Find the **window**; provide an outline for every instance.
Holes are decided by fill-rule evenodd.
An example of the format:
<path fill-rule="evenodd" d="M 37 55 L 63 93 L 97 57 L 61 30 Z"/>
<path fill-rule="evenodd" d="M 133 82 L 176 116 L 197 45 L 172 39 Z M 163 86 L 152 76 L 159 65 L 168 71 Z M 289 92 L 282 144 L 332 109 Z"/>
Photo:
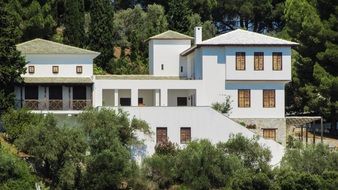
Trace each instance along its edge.
<path fill-rule="evenodd" d="M 143 98 L 138 98 L 138 104 L 139 106 L 143 106 L 144 105 L 143 100 Z"/>
<path fill-rule="evenodd" d="M 33 74 L 35 71 L 35 67 L 33 66 L 29 66 L 28 68 L 28 72 L 31 74 Z"/>
<path fill-rule="evenodd" d="M 25 99 L 29 99 L 38 100 L 38 95 L 39 93 L 38 86 L 25 86 Z"/>
<path fill-rule="evenodd" d="M 180 67 L 180 72 L 183 72 L 183 66 Z"/>
<path fill-rule="evenodd" d="M 282 70 L 282 53 L 280 52 L 275 52 L 272 54 L 273 60 L 272 59 L 273 64 L 273 70 Z"/>
<path fill-rule="evenodd" d="M 245 52 L 236 52 L 236 70 L 245 70 Z"/>
<path fill-rule="evenodd" d="M 59 73 L 59 66 L 53 66 L 52 68 L 52 72 L 55 74 Z"/>
<path fill-rule="evenodd" d="M 164 66 L 165 65 L 161 64 L 161 70 L 164 70 Z"/>
<path fill-rule="evenodd" d="M 246 89 L 240 89 L 242 90 L 238 90 L 238 107 L 250 107 L 250 90 Z"/>
<path fill-rule="evenodd" d="M 86 99 L 86 95 L 87 89 L 86 91 L 86 86 L 73 86 L 73 100 L 84 100 Z"/>
<path fill-rule="evenodd" d="M 131 106 L 131 98 L 120 98 L 120 105 L 123 106 Z"/>
<path fill-rule="evenodd" d="M 264 70 L 264 53 L 262 52 L 255 52 L 254 55 L 254 70 Z"/>
<path fill-rule="evenodd" d="M 76 72 L 77 74 L 81 74 L 82 72 L 82 66 L 76 66 Z"/>
<path fill-rule="evenodd" d="M 263 107 L 267 108 L 271 107 L 275 107 L 275 90 L 263 90 Z"/>
<path fill-rule="evenodd" d="M 191 141 L 191 128 L 189 127 L 182 127 L 180 130 L 180 140 L 181 144 L 185 144 Z"/>
<path fill-rule="evenodd" d="M 177 106 L 187 106 L 187 97 L 177 97 Z"/>
<path fill-rule="evenodd" d="M 157 127 L 156 130 L 156 143 L 159 144 L 167 142 L 168 138 L 167 137 L 167 128 L 165 127 Z"/>
<path fill-rule="evenodd" d="M 276 140 L 276 129 L 263 129 L 263 138 L 268 139 Z"/>

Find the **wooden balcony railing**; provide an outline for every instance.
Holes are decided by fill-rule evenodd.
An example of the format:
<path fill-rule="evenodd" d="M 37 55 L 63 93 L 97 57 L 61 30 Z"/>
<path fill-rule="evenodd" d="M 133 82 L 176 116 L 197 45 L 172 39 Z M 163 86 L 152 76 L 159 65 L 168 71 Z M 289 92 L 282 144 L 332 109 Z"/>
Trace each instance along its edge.
<path fill-rule="evenodd" d="M 83 110 L 88 107 L 92 106 L 92 100 L 86 100 L 88 99 L 82 100 L 72 100 L 68 101 L 64 100 L 39 100 L 41 101 L 34 99 L 28 99 L 24 100 L 21 101 L 17 99 L 16 103 L 17 107 L 22 107 L 26 108 L 30 110 Z"/>

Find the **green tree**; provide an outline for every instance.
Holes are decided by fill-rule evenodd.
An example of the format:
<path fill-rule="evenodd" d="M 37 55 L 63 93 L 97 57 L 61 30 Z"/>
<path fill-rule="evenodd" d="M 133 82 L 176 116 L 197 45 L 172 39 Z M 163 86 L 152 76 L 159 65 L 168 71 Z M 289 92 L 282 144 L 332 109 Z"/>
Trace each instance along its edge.
<path fill-rule="evenodd" d="M 101 53 L 94 61 L 96 65 L 101 67 L 105 70 L 111 72 L 113 71 L 113 65 L 110 61 L 114 58 L 114 43 L 115 43 L 113 35 L 113 19 L 114 11 L 112 3 L 110 0 L 99 0 L 95 1 L 91 1 L 90 15 L 91 21 L 89 27 L 89 32 L 88 36 L 89 40 L 89 48 L 93 50 L 97 51 Z"/>
<path fill-rule="evenodd" d="M 183 33 L 188 33 L 189 19 L 188 19 L 192 12 L 191 8 L 189 6 L 189 1 L 185 0 L 169 0 L 168 3 L 168 10 L 167 14 L 169 26 L 169 29 Z"/>
<path fill-rule="evenodd" d="M 35 189 L 35 185 L 36 179 L 32 173 L 32 172 L 28 164 L 24 161 L 9 153 L 2 148 L 1 143 L 0 145 L 0 189 L 5 190 L 11 190 L 13 189 L 22 190 L 26 189 L 31 190 Z"/>
<path fill-rule="evenodd" d="M 329 6 L 322 1 L 318 1 L 318 3 L 310 2 L 304 0 L 298 1 L 287 0 L 285 4 L 285 26 L 283 33 L 291 39 L 300 43 L 296 49 L 297 53 L 293 61 L 294 65 L 293 80 L 287 87 L 287 98 L 288 112 L 295 113 L 319 114 L 331 121 L 332 125 L 331 129 L 335 131 L 338 115 L 337 111 L 338 107 L 338 100 L 336 95 L 338 91 L 338 84 L 337 73 L 338 67 L 337 61 L 338 53 L 337 51 L 338 43 L 336 38 L 337 34 L 337 13 L 330 8 L 324 12 L 321 6 L 325 7 Z M 338 4 L 336 2 L 329 5 L 337 8 Z M 328 15 L 327 11 L 332 11 Z"/>
<path fill-rule="evenodd" d="M 65 28 L 64 33 L 64 43 L 75 46 L 80 47 L 84 46 L 85 38 L 85 32 L 84 27 L 85 19 L 84 8 L 84 4 L 83 0 L 65 0 L 64 7 L 65 5 L 64 24 Z"/>
<path fill-rule="evenodd" d="M 24 67 L 26 63 L 20 52 L 16 50 L 16 40 L 19 38 L 16 28 L 15 18 L 7 8 L 5 4 L 4 0 L 0 0 L 0 110 L 6 109 L 14 105 L 14 88 L 15 84 L 21 82 L 21 76 L 25 71 Z"/>

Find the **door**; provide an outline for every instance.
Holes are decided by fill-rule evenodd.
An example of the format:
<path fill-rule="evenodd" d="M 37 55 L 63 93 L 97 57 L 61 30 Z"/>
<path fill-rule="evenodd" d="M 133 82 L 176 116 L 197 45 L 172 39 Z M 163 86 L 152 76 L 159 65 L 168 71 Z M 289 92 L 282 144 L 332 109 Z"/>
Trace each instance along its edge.
<path fill-rule="evenodd" d="M 187 106 L 187 97 L 177 97 L 177 106 Z"/>

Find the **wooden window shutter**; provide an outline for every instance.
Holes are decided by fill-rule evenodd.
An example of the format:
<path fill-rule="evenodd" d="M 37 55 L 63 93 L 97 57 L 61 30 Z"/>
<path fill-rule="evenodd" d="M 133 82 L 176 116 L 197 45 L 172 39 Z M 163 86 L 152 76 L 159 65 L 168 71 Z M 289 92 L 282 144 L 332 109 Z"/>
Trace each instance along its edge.
<path fill-rule="evenodd" d="M 282 70 L 282 53 L 280 52 L 273 52 L 272 56 L 273 58 L 273 70 Z"/>
<path fill-rule="evenodd" d="M 254 55 L 254 70 L 264 70 L 264 53 L 262 52 L 255 52 Z"/>
<path fill-rule="evenodd" d="M 181 144 L 185 144 L 191 141 L 191 128 L 189 127 L 182 127 L 180 130 L 180 140 Z"/>
<path fill-rule="evenodd" d="M 275 90 L 271 89 L 273 90 L 269 89 L 271 90 L 263 90 L 263 107 L 267 108 L 271 107 L 275 107 Z"/>
<path fill-rule="evenodd" d="M 245 52 L 236 52 L 236 70 L 245 70 L 245 63 L 246 65 L 245 60 Z"/>
<path fill-rule="evenodd" d="M 251 97 L 250 96 L 250 90 L 246 89 L 242 89 L 238 90 L 238 107 L 250 107 L 251 102 L 250 101 Z"/>
<path fill-rule="evenodd" d="M 167 137 L 167 128 L 165 127 L 157 127 L 156 130 L 156 143 L 159 144 L 167 142 L 168 138 Z"/>

